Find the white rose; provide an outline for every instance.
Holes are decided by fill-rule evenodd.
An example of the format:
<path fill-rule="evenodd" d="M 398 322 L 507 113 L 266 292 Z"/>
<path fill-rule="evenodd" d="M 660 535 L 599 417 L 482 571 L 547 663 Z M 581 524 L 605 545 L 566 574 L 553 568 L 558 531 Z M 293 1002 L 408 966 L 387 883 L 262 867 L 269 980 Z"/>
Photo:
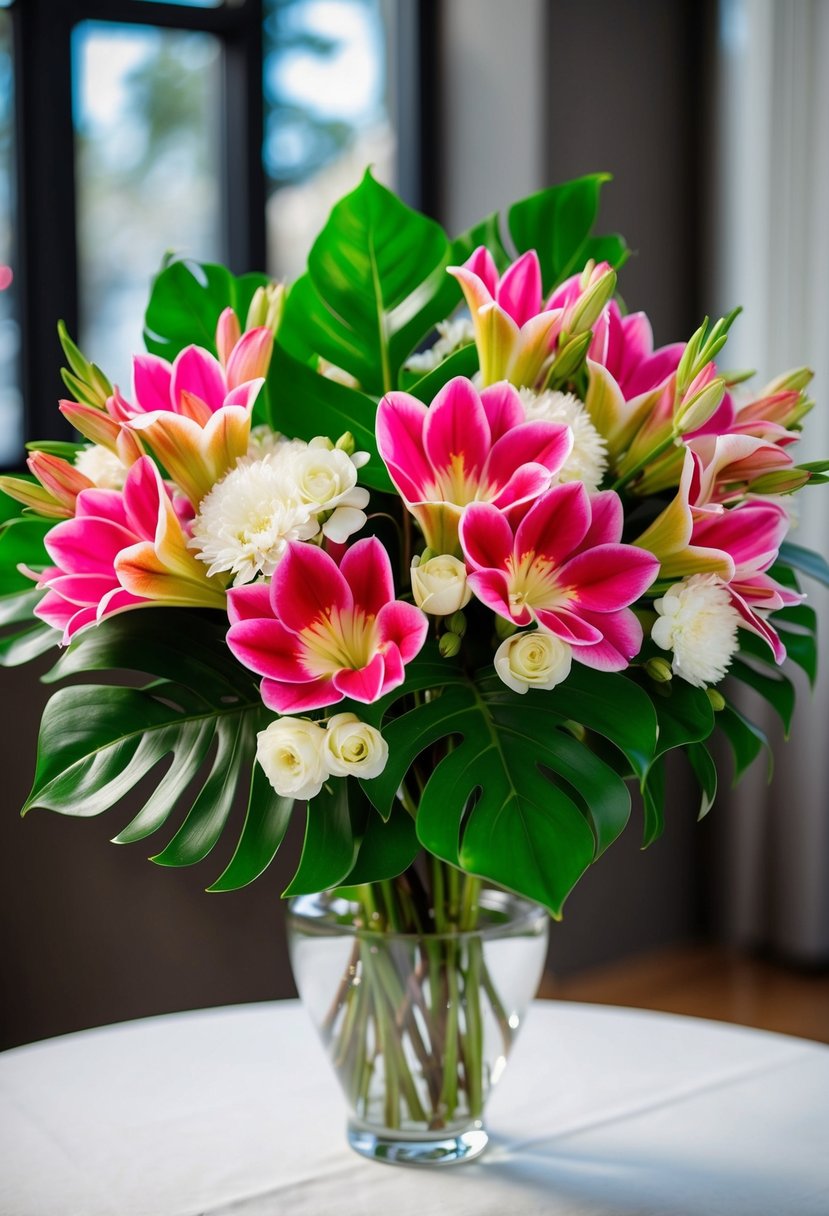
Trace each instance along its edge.
<path fill-rule="evenodd" d="M 304 800 L 312 798 L 318 794 L 328 774 L 324 757 L 325 730 L 316 723 L 306 718 L 284 717 L 273 722 L 257 735 L 257 759 L 274 790 L 281 796 Z"/>
<path fill-rule="evenodd" d="M 467 573 L 463 562 L 451 555 L 438 555 L 422 563 L 416 557 L 412 565 L 411 572 L 412 589 L 416 604 L 425 612 L 438 616 L 451 615 L 469 603 L 472 593 L 467 583 Z"/>
<path fill-rule="evenodd" d="M 324 741 L 325 758 L 329 773 L 334 776 L 351 776 L 370 778 L 378 776 L 384 770 L 388 757 L 388 745 L 378 730 L 349 713 L 342 713 L 333 716 L 328 723 Z"/>
<path fill-rule="evenodd" d="M 301 500 L 315 514 L 332 513 L 322 526 L 323 533 L 331 540 L 342 544 L 366 523 L 365 508 L 369 501 L 369 491 L 357 485 L 357 463 L 344 450 L 328 447 L 328 441 L 319 438 L 313 440 L 292 462 L 290 468 Z"/>
<path fill-rule="evenodd" d="M 514 691 L 524 694 L 529 687 L 544 689 L 552 689 L 566 679 L 570 672 L 572 657 L 571 648 L 554 635 L 544 630 L 536 630 L 514 634 L 502 643 L 495 654 L 494 665 L 501 680 Z"/>

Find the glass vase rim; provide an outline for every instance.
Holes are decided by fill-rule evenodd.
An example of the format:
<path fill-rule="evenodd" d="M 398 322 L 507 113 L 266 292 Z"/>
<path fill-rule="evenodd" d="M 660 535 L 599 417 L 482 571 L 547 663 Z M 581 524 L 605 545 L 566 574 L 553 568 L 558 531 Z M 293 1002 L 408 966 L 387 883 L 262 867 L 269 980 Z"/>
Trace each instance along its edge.
<path fill-rule="evenodd" d="M 287 915 L 301 924 L 316 925 L 328 936 L 339 936 L 364 940 L 371 939 L 387 942 L 391 939 L 413 942 L 426 939 L 433 941 L 445 940 L 458 941 L 473 938 L 486 940 L 514 934 L 540 920 L 542 929 L 547 925 L 550 915 L 544 906 L 524 896 L 500 888 L 488 887 L 481 891 L 479 906 L 496 905 L 491 911 L 510 911 L 505 919 L 482 924 L 470 929 L 429 930 L 417 932 L 369 928 L 344 919 L 340 920 L 324 914 L 308 914 L 298 910 L 298 906 L 331 897 L 338 898 L 329 890 L 289 897 Z M 344 905 L 356 909 L 355 901 L 339 897 Z"/>

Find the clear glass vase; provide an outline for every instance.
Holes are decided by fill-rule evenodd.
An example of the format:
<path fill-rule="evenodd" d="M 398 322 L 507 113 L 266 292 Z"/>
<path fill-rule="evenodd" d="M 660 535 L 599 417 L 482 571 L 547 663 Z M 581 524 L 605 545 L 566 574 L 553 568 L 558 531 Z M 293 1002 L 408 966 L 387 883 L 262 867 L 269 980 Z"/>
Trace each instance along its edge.
<path fill-rule="evenodd" d="M 474 1159 L 485 1149 L 488 1138 L 482 1122 L 486 1100 L 503 1073 L 509 1052 L 537 987 L 545 961 L 549 918 L 544 908 L 498 889 L 481 893 L 478 926 L 474 930 L 421 935 L 361 928 L 359 906 L 327 892 L 291 900 L 287 921 L 292 964 L 299 993 L 318 1030 L 349 1104 L 348 1141 L 356 1151 L 375 1160 L 408 1165 L 440 1165 Z"/>

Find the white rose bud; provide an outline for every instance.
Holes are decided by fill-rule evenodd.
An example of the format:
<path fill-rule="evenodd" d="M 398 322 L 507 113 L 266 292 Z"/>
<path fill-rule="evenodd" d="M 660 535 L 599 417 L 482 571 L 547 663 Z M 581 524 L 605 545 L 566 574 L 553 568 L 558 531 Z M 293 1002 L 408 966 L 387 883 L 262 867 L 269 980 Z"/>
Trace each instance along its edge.
<path fill-rule="evenodd" d="M 416 604 L 425 612 L 437 616 L 445 616 L 453 614 L 468 604 L 473 595 L 467 583 L 467 573 L 463 562 L 451 555 L 438 555 L 421 562 L 418 558 L 414 559 L 411 569 L 412 590 Z"/>
<path fill-rule="evenodd" d="M 379 731 L 370 725 L 359 720 L 355 714 L 342 713 L 333 716 L 328 723 L 324 741 L 325 759 L 329 773 L 334 776 L 352 776 L 364 778 L 374 778 L 384 770 L 388 757 L 388 746 Z"/>
<path fill-rule="evenodd" d="M 572 655 L 570 647 L 552 634 L 544 630 L 537 629 L 529 632 L 516 633 L 502 642 L 495 655 L 494 664 L 499 677 L 509 688 L 519 693 L 525 693 L 528 688 L 551 689 L 565 680 L 570 672 Z"/>
<path fill-rule="evenodd" d="M 257 759 L 274 790 L 281 796 L 304 800 L 315 797 L 319 792 L 328 774 L 324 754 L 326 731 L 316 723 L 306 718 L 284 717 L 273 722 L 257 735 Z"/>

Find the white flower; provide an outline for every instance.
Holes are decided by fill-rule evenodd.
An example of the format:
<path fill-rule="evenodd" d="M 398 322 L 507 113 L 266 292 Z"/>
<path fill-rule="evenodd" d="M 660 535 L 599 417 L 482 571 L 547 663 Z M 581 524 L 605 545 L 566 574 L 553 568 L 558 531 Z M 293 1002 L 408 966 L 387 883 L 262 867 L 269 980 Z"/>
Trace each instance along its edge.
<path fill-rule="evenodd" d="M 470 318 L 465 316 L 454 320 L 448 319 L 437 323 L 438 338 L 430 348 L 422 352 L 410 355 L 405 364 L 407 369 L 425 374 L 431 371 L 450 355 L 462 346 L 474 341 L 474 329 Z"/>
<path fill-rule="evenodd" d="M 659 647 L 673 651 L 672 668 L 674 673 L 696 687 L 704 687 L 722 680 L 738 647 L 739 614 L 732 604 L 727 588 L 717 576 L 712 574 L 698 574 L 685 579 L 671 587 L 654 605 L 659 617 L 652 627 L 651 636 Z"/>
<path fill-rule="evenodd" d="M 98 487 L 104 489 L 122 490 L 128 470 L 117 456 L 106 447 L 96 444 L 79 450 L 75 457 L 74 466 Z"/>
<path fill-rule="evenodd" d="M 411 569 L 411 583 L 415 602 L 423 611 L 436 616 L 449 616 L 468 604 L 473 594 L 468 585 L 466 568 L 463 562 L 451 555 L 437 555 L 421 563 L 419 558 L 415 557 Z"/>
<path fill-rule="evenodd" d="M 574 441 L 572 450 L 556 479 L 557 483 L 579 480 L 583 482 L 588 492 L 596 492 L 607 469 L 608 460 L 606 439 L 598 432 L 582 402 L 573 394 L 551 391 L 538 393 L 528 388 L 520 388 L 519 393 L 528 420 L 546 420 L 568 425 L 572 430 Z"/>
<path fill-rule="evenodd" d="M 499 647 L 494 658 L 495 669 L 503 682 L 515 692 L 525 693 L 529 687 L 541 689 L 552 689 L 566 679 L 571 669 L 572 653 L 570 647 L 554 635 L 541 628 L 530 631 L 517 633 L 506 639 Z"/>
<path fill-rule="evenodd" d="M 247 457 L 254 460 L 258 460 L 268 455 L 283 455 L 304 450 L 307 445 L 303 440 L 290 439 L 278 432 L 274 431 L 266 424 L 261 424 L 251 429 Z"/>
<path fill-rule="evenodd" d="M 269 724 L 267 728 L 257 734 L 257 759 L 275 792 L 281 796 L 304 800 L 315 797 L 319 792 L 328 774 L 324 752 L 326 733 L 320 725 L 306 718 L 283 717 Z"/>
<path fill-rule="evenodd" d="M 369 495 L 367 490 L 357 485 L 357 468 L 364 454 L 357 452 L 353 458 L 341 449 L 331 447 L 328 440 L 316 438 L 302 452 L 288 455 L 285 465 L 296 484 L 299 498 L 314 516 L 331 512 L 322 524 L 323 534 L 335 542 L 344 543 L 348 537 L 362 528 L 367 520 L 363 509 L 368 505 Z"/>
<path fill-rule="evenodd" d="M 385 768 L 389 751 L 388 746 L 379 731 L 370 725 L 361 721 L 353 713 L 342 713 L 333 716 L 328 722 L 324 740 L 325 761 L 329 773 L 334 776 L 352 776 L 364 778 L 377 777 Z"/>
<path fill-rule="evenodd" d="M 249 582 L 259 575 L 272 575 L 290 540 L 308 540 L 319 532 L 319 525 L 308 505 L 302 501 L 294 481 L 284 470 L 284 453 L 275 453 L 255 462 L 244 457 L 204 498 L 192 526 L 192 538 L 188 543 L 199 559 L 209 565 L 208 575 L 230 571 L 234 576 L 234 586 Z"/>

